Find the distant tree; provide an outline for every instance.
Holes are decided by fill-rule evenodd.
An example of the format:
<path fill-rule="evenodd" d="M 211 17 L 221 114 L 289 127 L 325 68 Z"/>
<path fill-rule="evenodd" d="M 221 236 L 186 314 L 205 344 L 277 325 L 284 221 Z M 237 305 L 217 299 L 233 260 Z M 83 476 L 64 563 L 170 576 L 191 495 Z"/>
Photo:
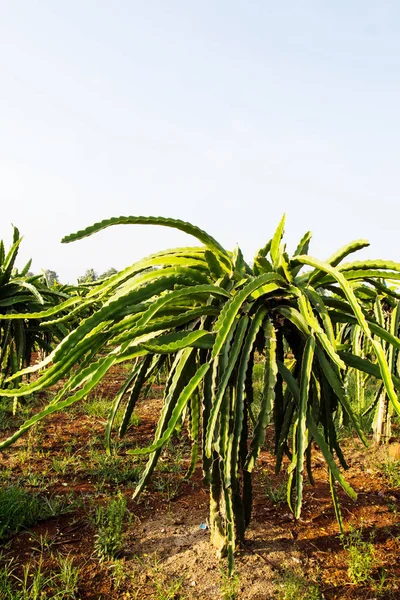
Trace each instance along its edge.
<path fill-rule="evenodd" d="M 92 269 L 87 269 L 84 275 L 80 277 L 78 277 L 78 284 L 86 283 L 90 283 L 96 281 L 98 278 L 98 274 L 91 268 Z"/>
<path fill-rule="evenodd" d="M 103 273 L 99 275 L 98 279 L 104 279 L 109 277 L 117 273 L 118 271 L 113 267 L 112 267 Z"/>
<path fill-rule="evenodd" d="M 55 283 L 56 284 L 59 283 L 59 278 L 58 274 L 54 271 L 49 269 L 44 269 L 44 273 L 48 287 L 53 287 Z"/>

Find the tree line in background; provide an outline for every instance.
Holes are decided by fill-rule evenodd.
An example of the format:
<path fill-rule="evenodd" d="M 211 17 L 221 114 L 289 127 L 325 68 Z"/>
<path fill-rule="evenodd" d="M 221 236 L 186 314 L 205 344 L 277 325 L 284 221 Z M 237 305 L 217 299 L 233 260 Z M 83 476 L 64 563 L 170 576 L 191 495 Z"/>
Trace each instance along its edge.
<path fill-rule="evenodd" d="M 31 260 L 19 271 L 16 262 L 22 238 L 17 227 L 13 227 L 12 246 L 6 251 L 4 242 L 0 240 L 0 386 L 6 378 L 30 364 L 32 352 L 36 351 L 42 357 L 49 353 L 59 341 L 65 337 L 76 322 L 70 316 L 62 322 L 43 322 L 42 317 L 21 319 L 10 319 L 10 315 L 36 313 L 54 310 L 58 312 L 58 306 L 67 300 L 84 296 L 87 290 L 81 284 L 100 281 L 116 273 L 116 269 L 111 268 L 99 275 L 92 269 L 88 269 L 78 280 L 78 286 L 62 284 L 56 271 L 46 268 L 38 275 L 31 271 Z"/>
<path fill-rule="evenodd" d="M 266 427 L 273 426 L 277 472 L 282 466 L 285 455 L 289 461 L 288 502 L 296 518 L 300 517 L 305 473 L 313 481 L 311 456 L 313 444 L 317 444 L 325 459 L 329 473 L 331 492 L 338 520 L 342 524 L 336 486 L 340 485 L 354 499 L 355 493 L 341 472 L 347 468 L 338 433 L 343 425 L 350 424 L 366 445 L 367 441 L 362 421 L 370 414 L 377 442 L 389 440 L 393 413 L 400 416 L 399 337 L 400 314 L 397 284 L 400 278 L 400 264 L 384 260 L 344 261 L 348 256 L 369 244 L 363 239 L 349 244 L 324 261 L 309 256 L 310 232 L 305 233 L 291 258 L 283 241 L 284 218 L 272 237 L 248 265 L 239 248 L 228 252 L 208 233 L 186 222 L 158 217 L 128 217 L 104 221 L 63 239 L 67 242 L 77 240 L 115 224 L 146 224 L 173 227 L 199 239 L 201 246 L 170 249 L 150 256 L 117 273 L 113 268 L 99 277 L 90 268 L 75 286 L 60 286 L 55 272 L 37 276 L 29 274 L 30 263 L 20 272 L 13 267 L 21 238 L 15 229 L 13 246 L 7 254 L 0 245 L 0 338 L 2 378 L 0 396 L 17 404 L 26 396 L 51 387 L 62 379 L 65 383 L 49 403 L 0 444 L 0 449 L 6 448 L 38 421 L 83 399 L 115 365 L 127 364 L 126 379 L 114 399 L 110 399 L 110 411 L 106 431 L 106 449 L 112 452 L 111 435 L 118 410 L 123 413 L 119 436 L 126 432 L 140 394 L 162 372 L 166 377 L 163 405 L 154 440 L 149 447 L 132 449 L 134 455 L 148 454 L 148 461 L 134 495 L 138 496 L 150 478 L 163 448 L 177 429 L 185 427 L 193 448 L 188 477 L 200 462 L 210 490 L 210 536 L 220 554 L 227 554 L 231 573 L 235 546 L 242 541 L 252 513 L 252 471 L 265 441 Z M 29 365 L 30 353 L 37 345 L 49 353 L 39 365 Z M 257 364 L 264 370 L 260 399 L 255 400 L 254 375 Z M 38 377 L 31 382 L 28 377 L 37 371 Z"/>
<path fill-rule="evenodd" d="M 91 268 L 86 270 L 85 273 L 77 278 L 77 283 L 80 284 L 89 283 L 104 279 L 118 272 L 115 268 L 112 267 L 99 275 L 98 275 L 95 270 Z M 58 275 L 55 271 L 48 269 L 44 269 L 43 273 L 46 280 L 48 286 L 52 287 L 57 284 L 60 284 L 60 279 Z M 33 273 L 29 271 L 29 275 L 33 276 Z"/>

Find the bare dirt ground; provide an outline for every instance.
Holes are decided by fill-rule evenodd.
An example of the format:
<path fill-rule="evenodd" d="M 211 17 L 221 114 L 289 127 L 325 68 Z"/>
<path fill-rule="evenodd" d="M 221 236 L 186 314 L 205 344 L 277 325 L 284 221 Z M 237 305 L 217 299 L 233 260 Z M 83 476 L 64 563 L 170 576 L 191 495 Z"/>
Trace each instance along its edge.
<path fill-rule="evenodd" d="M 135 481 L 118 481 L 116 473 L 93 469 L 93 460 L 103 455 L 104 418 L 86 414 L 78 407 L 67 413 L 54 415 L 10 449 L 0 454 L 1 485 L 15 484 L 48 497 L 65 497 L 72 505 L 72 512 L 51 517 L 13 535 L 3 542 L 3 563 L 13 558 L 17 575 L 28 562 L 34 564 L 40 553 L 44 571 L 53 569 L 56 553 L 70 556 L 79 571 L 77 598 L 86 599 L 153 598 L 158 599 L 199 599 L 236 598 L 244 600 L 278 598 L 288 600 L 400 598 L 400 524 L 398 520 L 400 489 L 392 487 L 383 475 L 381 466 L 386 457 L 385 450 L 365 449 L 358 440 L 347 439 L 344 451 L 350 465 L 345 477 L 359 494 L 355 503 L 339 490 L 345 529 L 362 528 L 362 539 L 373 544 L 373 562 L 368 579 L 364 583 L 353 584 L 349 575 L 349 553 L 342 545 L 331 499 L 326 467 L 317 449 L 314 453 L 315 486 L 306 485 L 302 518 L 296 522 L 284 502 L 282 490 L 282 475 L 274 476 L 274 458 L 267 450 L 261 455 L 255 475 L 253 516 L 247 535 L 246 545 L 237 553 L 235 582 L 225 580 L 225 562 L 217 559 L 209 541 L 208 530 L 200 527 L 208 519 L 208 489 L 202 482 L 200 467 L 190 482 L 182 480 L 189 458 L 189 447 L 183 432 L 166 451 L 149 487 L 137 502 L 132 499 Z M 124 525 L 124 544 L 118 560 L 101 562 L 95 552 L 96 526 L 90 517 L 96 505 L 104 503 L 118 490 L 126 497 L 129 513 Z M 134 458 L 125 452 L 134 445 L 143 445 L 151 441 L 161 404 L 160 389 L 155 387 L 149 397 L 140 401 L 137 411 L 138 422 L 119 449 L 120 462 L 113 467 L 134 465 Z M 112 398 L 124 374 L 114 372 L 96 393 L 97 398 Z M 287 595 L 289 581 L 298 581 L 298 595 Z M 63 470 L 55 467 L 66 455 L 73 457 Z"/>

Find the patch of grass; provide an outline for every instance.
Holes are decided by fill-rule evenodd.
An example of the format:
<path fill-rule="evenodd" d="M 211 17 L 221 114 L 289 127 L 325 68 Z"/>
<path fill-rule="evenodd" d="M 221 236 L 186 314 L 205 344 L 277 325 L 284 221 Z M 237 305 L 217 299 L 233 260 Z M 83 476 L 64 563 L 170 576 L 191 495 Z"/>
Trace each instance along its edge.
<path fill-rule="evenodd" d="M 400 461 L 396 460 L 386 460 L 381 466 L 382 472 L 390 487 L 395 488 L 400 488 Z"/>
<path fill-rule="evenodd" d="M 7 430 L 13 427 L 18 423 L 19 419 L 13 413 L 13 402 L 8 398 L 2 397 L 0 400 L 0 430 Z"/>
<path fill-rule="evenodd" d="M 29 471 L 21 478 L 21 482 L 24 482 L 28 486 L 38 488 L 43 492 L 47 489 L 49 482 L 48 476 L 34 471 Z"/>
<path fill-rule="evenodd" d="M 132 464 L 134 459 L 126 456 L 124 457 L 116 455 L 108 456 L 105 451 L 90 450 L 89 455 L 89 463 L 87 467 L 87 473 L 90 477 L 94 477 L 102 482 L 110 482 L 116 484 L 121 484 L 129 482 L 137 482 L 140 476 L 140 469 L 137 464 Z"/>
<path fill-rule="evenodd" d="M 15 580 L 15 574 L 14 574 L 16 567 L 12 559 L 0 566 L 0 597 L 6 600 L 11 600 L 15 598 L 13 590 L 12 581 Z M 3 562 L 4 558 L 0 553 L 0 561 Z"/>
<path fill-rule="evenodd" d="M 40 554 L 43 554 L 47 552 L 51 553 L 53 545 L 55 541 L 55 538 L 49 535 L 48 531 L 46 531 L 42 534 L 38 535 L 33 532 L 30 532 L 29 541 L 33 541 L 38 545 L 34 548 L 32 544 L 32 550 Z"/>
<path fill-rule="evenodd" d="M 29 461 L 33 459 L 37 460 L 38 458 L 42 459 L 48 457 L 48 452 L 44 452 L 41 446 L 43 439 L 43 432 L 44 428 L 43 423 L 37 423 L 29 429 L 25 438 L 26 440 L 26 445 L 20 448 L 18 452 L 15 456 L 15 459 L 23 466 L 29 470 Z"/>
<path fill-rule="evenodd" d="M 103 419 L 107 419 L 112 408 L 112 403 L 109 399 L 102 397 L 89 397 L 84 400 L 78 407 L 79 411 L 87 415 L 92 416 L 98 417 Z"/>
<path fill-rule="evenodd" d="M 119 590 L 127 579 L 128 577 L 125 563 L 124 559 L 116 559 L 109 563 L 108 569 L 110 570 L 114 589 Z"/>
<path fill-rule="evenodd" d="M 5 430 L 20 426 L 28 417 L 32 408 L 38 402 L 34 395 L 23 400 L 15 401 L 12 399 L 4 397 L 4 396 L 0 398 L 0 430 Z"/>
<path fill-rule="evenodd" d="M 94 517 L 94 522 L 97 528 L 97 532 L 94 545 L 96 553 L 101 561 L 117 558 L 122 549 L 123 543 L 123 524 L 126 514 L 126 500 L 120 493 L 113 498 L 104 506 L 101 505 L 96 507 Z"/>
<path fill-rule="evenodd" d="M 156 600 L 184 600 L 184 596 L 182 595 L 181 590 L 183 583 L 183 578 L 168 579 L 161 569 L 159 560 L 155 551 L 145 563 L 139 557 L 135 557 L 142 569 L 145 568 L 155 588 L 154 593 L 152 597 Z"/>
<path fill-rule="evenodd" d="M 76 500 L 72 492 L 65 495 L 59 495 L 47 496 L 41 497 L 41 501 L 43 509 L 44 518 L 58 516 L 70 513 L 74 511 L 76 507 L 80 506 L 79 500 Z"/>
<path fill-rule="evenodd" d="M 236 572 L 233 575 L 229 576 L 225 570 L 221 569 L 221 580 L 220 589 L 223 600 L 234 600 L 238 598 L 240 579 L 239 581 L 239 576 Z"/>
<path fill-rule="evenodd" d="M 290 570 L 286 570 L 278 583 L 279 588 L 278 595 L 279 600 L 320 600 L 322 596 L 318 586 L 314 583 L 308 581 L 306 577 L 301 573 L 297 573 Z"/>
<path fill-rule="evenodd" d="M 59 566 L 59 574 L 58 576 L 61 588 L 62 588 L 62 598 L 75 598 L 75 592 L 77 591 L 77 587 L 79 576 L 79 568 L 73 565 L 73 559 L 69 556 L 64 556 L 60 555 L 58 558 Z"/>
<path fill-rule="evenodd" d="M 183 584 L 182 579 L 175 579 L 170 582 L 161 581 L 157 578 L 154 578 L 154 584 L 156 589 L 156 593 L 155 600 L 177 600 L 179 597 L 179 600 L 183 600 L 183 596 L 181 595 L 180 590 Z"/>
<path fill-rule="evenodd" d="M 39 496 L 28 492 L 16 486 L 9 486 L 0 490 L 0 538 L 6 537 L 12 533 L 16 532 L 25 527 L 29 527 L 42 518 L 44 514 L 41 500 Z"/>
<path fill-rule="evenodd" d="M 153 478 L 153 486 L 155 490 L 166 495 L 168 502 L 174 498 L 178 495 L 180 487 L 181 482 L 177 480 L 170 476 L 164 476 L 158 477 Z"/>
<path fill-rule="evenodd" d="M 101 419 L 107 420 L 113 404 L 112 400 L 104 397 L 93 397 L 91 398 L 87 398 L 79 407 L 80 411 L 87 415 L 96 417 Z M 123 411 L 118 411 L 114 421 L 114 426 L 118 428 L 122 421 Z M 140 421 L 139 417 L 135 414 L 132 414 L 130 421 L 130 425 L 137 426 Z"/>
<path fill-rule="evenodd" d="M 376 563 L 373 544 L 371 535 L 369 542 L 362 539 L 362 529 L 351 528 L 349 534 L 341 536 L 341 541 L 348 554 L 348 574 L 352 583 L 357 584 L 365 584 L 371 582 L 372 573 Z"/>
<path fill-rule="evenodd" d="M 12 470 L 7 468 L 8 469 L 4 469 L 0 470 L 0 481 L 2 481 L 9 482 L 9 481 L 12 476 Z"/>
<path fill-rule="evenodd" d="M 54 575 L 45 575 L 43 568 L 42 559 L 35 565 L 33 570 L 31 570 L 31 563 L 29 563 L 24 566 L 22 579 L 18 579 L 20 586 L 18 591 L 21 595 L 12 596 L 11 598 L 27 600 L 36 600 L 42 598 L 49 598 L 49 594 L 45 593 L 47 588 L 52 585 L 54 579 Z M 50 598 L 53 599 L 55 595 L 51 595 Z"/>
<path fill-rule="evenodd" d="M 378 575 L 378 579 L 373 581 L 372 586 L 376 598 L 385 597 L 386 592 L 393 592 L 394 589 L 398 589 L 397 585 L 394 581 L 390 581 L 390 579 L 386 570 L 382 569 Z M 393 588 L 393 583 L 395 584 Z"/>
<path fill-rule="evenodd" d="M 43 569 L 43 561 L 41 556 L 37 562 L 28 563 L 23 566 L 22 578 L 18 577 L 15 573 L 17 566 L 12 559 L 4 564 L 0 569 L 0 598 L 3 600 L 37 600 L 41 599 L 52 600 L 73 600 L 76 598 L 77 584 L 79 573 L 79 569 L 73 566 L 71 557 L 58 556 L 59 570 L 51 573 L 45 573 Z M 3 563 L 3 556 L 0 556 L 0 559 Z"/>
<path fill-rule="evenodd" d="M 27 442 L 27 447 L 32 453 L 40 451 L 40 446 L 43 440 L 43 435 L 45 430 L 45 426 L 43 422 L 37 422 L 29 429 L 26 436 Z"/>
<path fill-rule="evenodd" d="M 70 469 L 74 468 L 74 472 L 76 472 L 80 465 L 80 459 L 76 456 L 68 454 L 63 455 L 52 457 L 52 463 L 51 461 L 52 469 L 59 475 L 66 475 Z"/>
<path fill-rule="evenodd" d="M 74 507 L 74 503 L 69 496 L 43 496 L 37 493 L 30 493 L 17 486 L 10 486 L 0 490 L 0 538 L 5 537 L 20 530 L 31 526 L 37 522 L 46 519 L 50 517 L 68 513 L 72 511 Z"/>
<path fill-rule="evenodd" d="M 182 471 L 184 458 L 183 456 L 184 452 L 183 448 L 174 444 L 174 441 L 170 440 L 165 446 L 163 456 L 159 458 L 158 467 L 158 472 L 180 473 Z"/>

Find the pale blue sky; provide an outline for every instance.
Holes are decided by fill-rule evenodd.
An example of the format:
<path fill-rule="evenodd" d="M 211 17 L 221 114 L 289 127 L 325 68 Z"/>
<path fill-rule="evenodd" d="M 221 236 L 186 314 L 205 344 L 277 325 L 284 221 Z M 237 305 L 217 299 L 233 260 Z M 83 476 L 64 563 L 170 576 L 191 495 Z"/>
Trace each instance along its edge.
<path fill-rule="evenodd" d="M 0 184 L 1 204 L 0 237 L 9 241 L 13 222 L 24 235 L 20 262 L 33 256 L 33 269 L 52 268 L 66 281 L 72 282 L 89 267 L 101 272 L 112 266 L 122 268 L 144 255 L 166 247 L 197 242 L 178 232 L 141 226 L 113 228 L 75 244 L 60 245 L 60 237 L 106 217 L 133 214 L 172 216 L 191 221 L 207 230 L 230 250 L 238 242 L 248 259 L 269 239 L 283 211 L 287 213 L 286 238 L 291 251 L 307 228 L 315 233 L 310 253 L 323 259 L 349 240 L 366 236 L 372 243 L 364 255 L 400 260 L 400 113 L 400 3 L 396 1 L 228 0 L 148 0 L 144 1 L 58 0 L 0 0 Z"/>

